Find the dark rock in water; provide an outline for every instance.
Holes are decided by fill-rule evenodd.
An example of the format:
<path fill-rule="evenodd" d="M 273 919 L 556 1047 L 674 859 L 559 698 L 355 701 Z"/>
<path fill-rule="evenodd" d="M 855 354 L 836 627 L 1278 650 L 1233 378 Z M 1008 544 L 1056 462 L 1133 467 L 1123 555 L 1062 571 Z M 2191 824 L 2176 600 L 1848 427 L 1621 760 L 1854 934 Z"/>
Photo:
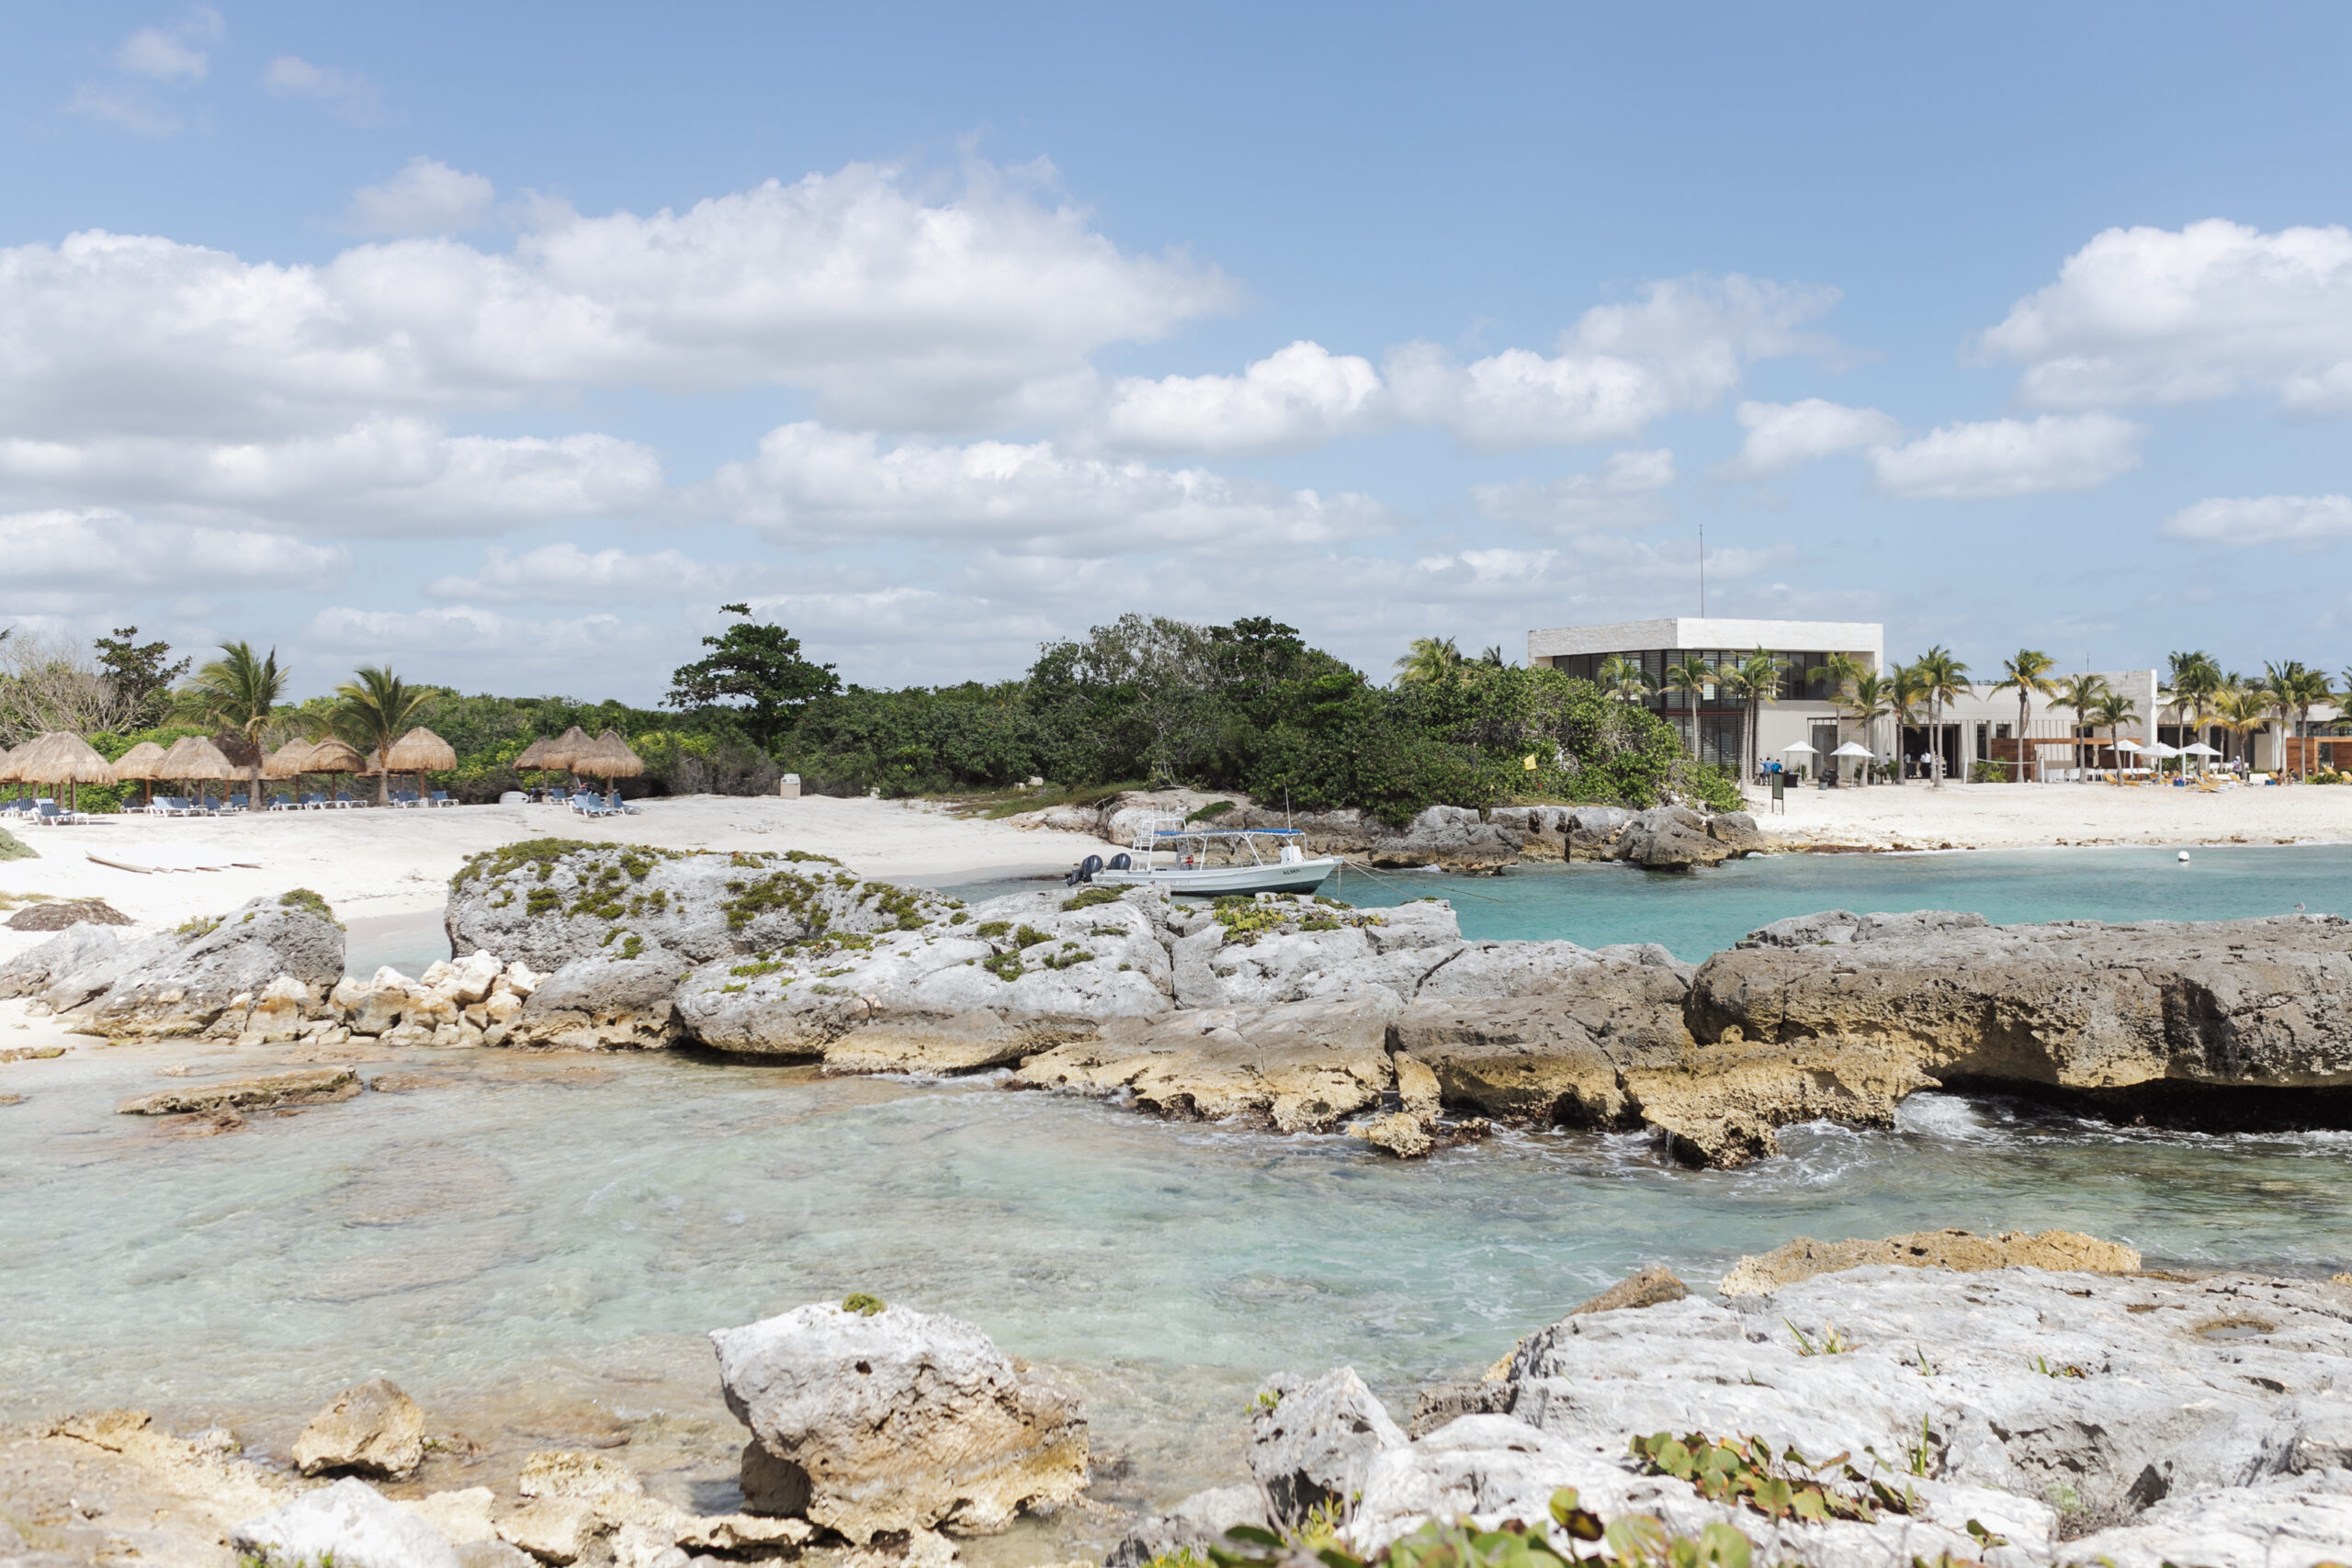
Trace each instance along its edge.
<path fill-rule="evenodd" d="M 1570 1310 L 1569 1316 L 1644 1308 L 1683 1299 L 1690 1294 L 1688 1287 L 1664 1265 L 1652 1265 Z"/>
<path fill-rule="evenodd" d="M 162 1115 L 311 1104 L 351 1098 L 363 1090 L 355 1071 L 346 1067 L 314 1067 L 252 1077 L 198 1084 L 158 1091 L 122 1101 L 116 1109 L 119 1114 Z"/>
<path fill-rule="evenodd" d="M 103 899 L 76 900 L 51 900 L 33 903 L 12 913 L 5 924 L 11 930 L 51 931 L 62 931 L 78 923 L 124 927 L 133 923 L 130 918 L 107 905 Z"/>

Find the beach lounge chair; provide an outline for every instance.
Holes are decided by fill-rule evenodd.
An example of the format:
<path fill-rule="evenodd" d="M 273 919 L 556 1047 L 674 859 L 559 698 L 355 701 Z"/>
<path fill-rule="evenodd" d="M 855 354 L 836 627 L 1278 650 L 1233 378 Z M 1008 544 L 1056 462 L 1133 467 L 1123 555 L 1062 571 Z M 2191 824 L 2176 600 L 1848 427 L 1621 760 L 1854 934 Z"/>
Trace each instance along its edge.
<path fill-rule="evenodd" d="M 86 814 L 60 807 L 54 800 L 45 799 L 37 803 L 37 809 L 33 820 L 47 826 L 62 826 L 88 821 Z"/>
<path fill-rule="evenodd" d="M 352 796 L 344 793 L 338 793 L 330 804 L 334 809 L 353 809 L 356 804 Z"/>
<path fill-rule="evenodd" d="M 435 789 L 431 795 L 428 805 L 435 807 L 453 807 L 459 804 L 445 791 Z"/>

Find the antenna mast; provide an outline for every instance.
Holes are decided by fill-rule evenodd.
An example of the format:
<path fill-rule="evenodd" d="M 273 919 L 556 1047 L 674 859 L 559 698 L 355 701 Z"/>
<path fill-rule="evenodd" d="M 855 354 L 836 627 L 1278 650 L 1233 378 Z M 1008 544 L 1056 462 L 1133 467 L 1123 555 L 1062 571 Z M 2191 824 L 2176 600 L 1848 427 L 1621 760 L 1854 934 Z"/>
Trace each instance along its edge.
<path fill-rule="evenodd" d="M 1699 557 L 1699 600 L 1700 618 L 1705 618 L 1704 530 L 1702 522 L 1698 527 Z"/>

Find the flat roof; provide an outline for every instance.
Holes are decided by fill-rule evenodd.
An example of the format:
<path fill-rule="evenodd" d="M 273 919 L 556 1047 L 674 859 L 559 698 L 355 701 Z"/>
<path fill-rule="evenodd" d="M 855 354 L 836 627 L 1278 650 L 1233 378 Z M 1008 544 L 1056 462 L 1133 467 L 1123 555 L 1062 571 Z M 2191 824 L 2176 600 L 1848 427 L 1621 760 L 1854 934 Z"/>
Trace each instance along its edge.
<path fill-rule="evenodd" d="M 1680 650 L 1765 649 L 1774 650 L 1829 651 L 1870 654 L 1874 661 L 1883 662 L 1883 624 L 1687 617 L 1531 630 L 1526 643 L 1529 660 L 1571 655 L 1615 653 L 1655 649 Z"/>

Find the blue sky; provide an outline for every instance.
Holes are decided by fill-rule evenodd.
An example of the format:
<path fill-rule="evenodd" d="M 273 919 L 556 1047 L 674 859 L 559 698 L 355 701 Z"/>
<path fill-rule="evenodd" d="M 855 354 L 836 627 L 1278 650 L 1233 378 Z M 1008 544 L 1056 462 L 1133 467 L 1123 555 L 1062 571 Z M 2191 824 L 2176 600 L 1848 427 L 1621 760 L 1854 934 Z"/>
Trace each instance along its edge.
<path fill-rule="evenodd" d="M 2022 643 L 2107 669 L 2204 645 L 2231 664 L 2351 661 L 2341 542 L 2352 534 L 2352 218 L 2339 80 L 2352 12 L 2149 6 L 1266 8 L 356 6 L 12 5 L 0 26 L 0 618 L 77 637 L 132 620 L 194 650 L 228 636 L 278 645 L 313 692 L 363 660 L 469 688 L 654 699 L 729 599 L 751 599 L 854 680 L 885 684 L 1016 673 L 1041 641 L 1136 608 L 1210 620 L 1268 613 L 1377 671 L 1419 634 L 1521 651 L 1528 627 L 1697 611 L 1697 531 L 1706 529 L 1710 612 L 1885 620 L 1894 654 L 1943 640 L 1981 670 Z"/>

